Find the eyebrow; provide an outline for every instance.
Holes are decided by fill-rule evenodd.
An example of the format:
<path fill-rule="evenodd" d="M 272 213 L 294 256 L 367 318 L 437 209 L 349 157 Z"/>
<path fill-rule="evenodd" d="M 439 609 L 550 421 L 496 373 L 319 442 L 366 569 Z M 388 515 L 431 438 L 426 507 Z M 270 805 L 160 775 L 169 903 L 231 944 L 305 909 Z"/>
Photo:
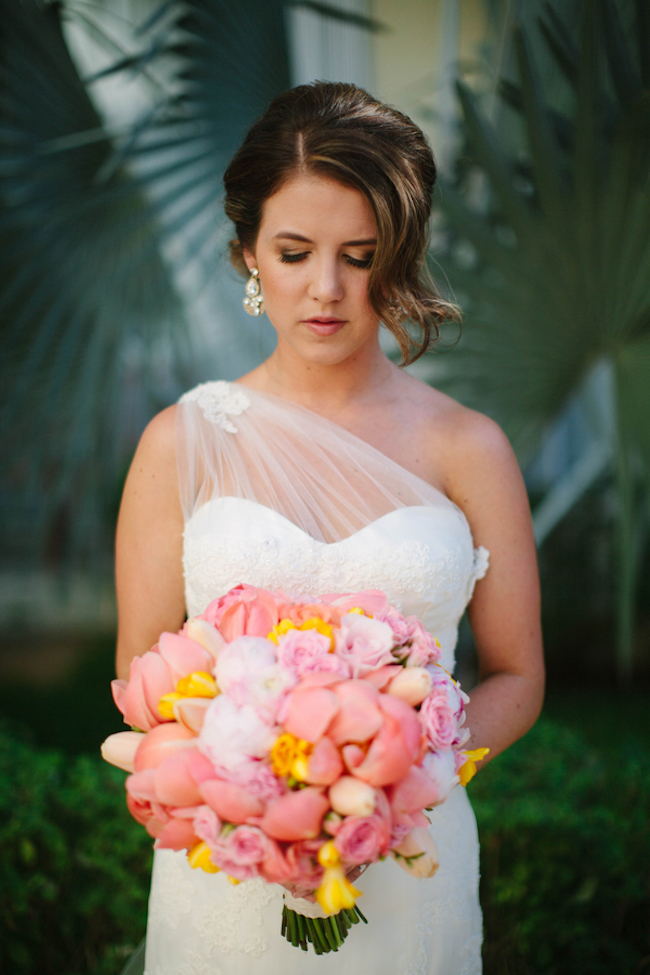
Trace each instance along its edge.
<path fill-rule="evenodd" d="M 273 239 L 288 239 L 308 243 L 314 243 L 311 240 L 301 235 L 286 231 L 282 231 L 275 235 Z M 353 247 L 374 245 L 378 244 L 376 238 L 369 238 L 367 239 L 356 240 L 344 242 L 341 246 L 348 247 Z"/>

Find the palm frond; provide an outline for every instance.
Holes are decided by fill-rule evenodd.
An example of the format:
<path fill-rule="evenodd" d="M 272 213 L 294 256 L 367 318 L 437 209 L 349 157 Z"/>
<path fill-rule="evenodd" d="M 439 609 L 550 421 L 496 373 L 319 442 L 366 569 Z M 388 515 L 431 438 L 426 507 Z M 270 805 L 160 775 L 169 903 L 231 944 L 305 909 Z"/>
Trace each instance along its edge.
<path fill-rule="evenodd" d="M 35 545 L 47 524 L 55 524 L 64 508 L 74 509 L 77 529 L 66 533 L 81 548 L 89 541 L 88 528 L 115 481 L 115 469 L 150 411 L 147 388 L 155 377 L 156 344 L 167 342 L 182 323 L 180 307 L 159 252 L 154 215 L 136 179 L 122 167 L 102 184 L 95 177 L 114 151 L 70 57 L 61 30 L 58 7 L 31 0 L 0 0 L 0 156 L 0 338 L 4 349 L 0 377 L 4 404 L 2 418 L 6 478 L 3 485 L 6 547 L 16 541 L 25 556 L 24 531 L 31 528 Z M 134 386 L 137 374 L 143 393 L 128 402 L 128 388 Z M 135 368 L 134 355 L 148 346 L 152 353 Z M 170 389 L 153 394 L 159 404 Z"/>
<path fill-rule="evenodd" d="M 472 209 L 453 186 L 443 184 L 439 197 L 453 242 L 470 241 L 477 259 L 467 268 L 452 259 L 436 255 L 456 291 L 465 297 L 466 324 L 459 348 L 436 362 L 435 381 L 470 404 L 491 413 L 508 430 L 523 461 L 536 453 L 547 430 L 599 359 L 614 363 L 618 399 L 617 431 L 613 448 L 597 444 L 564 493 L 574 501 L 576 484 L 586 485 L 585 472 L 602 470 L 602 457 L 613 456 L 620 503 L 618 520 L 619 578 L 619 660 L 622 676 L 630 676 L 633 611 L 639 535 L 635 457 L 641 460 L 649 486 L 650 368 L 646 345 L 650 339 L 650 99 L 646 68 L 626 39 L 613 0 L 585 1 L 578 42 L 548 5 L 542 21 L 543 37 L 575 92 L 575 109 L 558 127 L 544 97 L 524 30 L 516 34 L 520 85 L 501 86 L 502 96 L 521 114 L 525 124 L 530 185 L 522 191 L 512 177 L 517 167 L 501 150 L 499 134 L 482 116 L 468 90 L 459 89 L 472 161 L 486 173 L 489 189 L 481 210 Z M 645 32 L 638 49 L 646 52 L 650 37 L 650 20 L 638 6 L 634 34 Z M 543 515 L 548 532 L 550 511 L 565 513 L 567 501 L 559 496 Z"/>

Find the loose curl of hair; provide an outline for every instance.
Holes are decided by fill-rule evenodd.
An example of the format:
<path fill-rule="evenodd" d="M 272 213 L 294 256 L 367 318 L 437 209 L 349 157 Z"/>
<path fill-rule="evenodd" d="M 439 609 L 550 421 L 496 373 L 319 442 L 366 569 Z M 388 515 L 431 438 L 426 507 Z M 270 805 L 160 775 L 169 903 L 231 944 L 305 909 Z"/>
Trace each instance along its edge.
<path fill-rule="evenodd" d="M 438 337 L 440 325 L 446 320 L 459 320 L 459 309 L 441 297 L 428 274 L 425 258 L 432 193 L 437 173 L 431 149 L 422 131 L 406 115 L 382 103 L 354 84 L 318 82 L 296 87 L 276 97 L 259 120 L 255 122 L 224 174 L 225 212 L 235 226 L 238 238 L 230 243 L 232 264 L 245 275 L 249 274 L 243 256 L 243 247 L 253 252 L 258 235 L 264 202 L 292 177 L 301 174 L 325 176 L 362 191 L 371 204 L 377 228 L 377 245 L 370 269 L 368 295 L 381 322 L 391 331 L 400 346 L 403 366 L 412 363 L 423 354 Z M 421 330 L 420 341 L 415 341 L 405 326 L 407 320 Z"/>

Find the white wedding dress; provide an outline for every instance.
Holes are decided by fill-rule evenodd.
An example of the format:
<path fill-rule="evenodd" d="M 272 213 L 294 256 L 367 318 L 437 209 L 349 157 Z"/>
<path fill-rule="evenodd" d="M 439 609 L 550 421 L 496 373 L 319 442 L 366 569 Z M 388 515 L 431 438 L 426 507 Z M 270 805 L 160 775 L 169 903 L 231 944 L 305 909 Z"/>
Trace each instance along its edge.
<path fill-rule="evenodd" d="M 372 588 L 382 590 L 403 613 L 417 615 L 442 644 L 444 667 L 453 672 L 457 626 L 476 582 L 487 570 L 488 552 L 475 547 L 463 512 L 437 490 L 340 427 L 296 405 L 234 384 L 214 382 L 197 387 L 182 398 L 178 412 L 178 450 L 181 493 L 185 511 L 184 562 L 187 613 L 191 616 L 202 612 L 210 601 L 242 582 L 307 597 Z M 482 918 L 478 901 L 479 862 L 476 822 L 464 789 L 457 785 L 449 800 L 431 813 L 431 830 L 438 848 L 440 867 L 435 877 L 423 881 L 409 876 L 391 859 L 372 865 L 355 885 L 364 892 L 359 904 L 370 924 L 354 926 L 340 952 L 319 957 L 292 947 L 280 935 L 283 888 L 256 880 L 232 886 L 225 876 L 190 869 L 184 854 L 163 850 L 155 852 L 147 932 L 145 975 L 401 975 L 481 975 Z"/>

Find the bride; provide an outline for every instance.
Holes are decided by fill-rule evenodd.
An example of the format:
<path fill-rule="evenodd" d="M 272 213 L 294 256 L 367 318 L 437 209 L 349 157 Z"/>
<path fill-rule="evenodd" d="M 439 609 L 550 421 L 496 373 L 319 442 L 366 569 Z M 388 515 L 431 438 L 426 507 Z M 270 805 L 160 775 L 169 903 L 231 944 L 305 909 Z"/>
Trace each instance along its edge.
<path fill-rule="evenodd" d="M 442 644 L 443 664 L 452 671 L 458 622 L 467 604 L 479 654 L 480 681 L 467 708 L 468 748 L 489 745 L 491 759 L 531 728 L 541 709 L 543 678 L 536 558 L 526 493 L 511 447 L 496 424 L 412 377 L 385 357 L 378 340 L 381 324 L 393 331 L 407 362 L 425 350 L 440 321 L 453 313 L 422 274 L 435 165 L 424 135 L 409 119 L 350 84 L 318 83 L 279 95 L 252 128 L 225 174 L 226 210 L 236 229 L 232 260 L 248 277 L 245 306 L 253 315 L 266 311 L 277 333 L 277 347 L 265 363 L 233 383 L 209 382 L 195 388 L 149 423 L 137 450 L 124 491 L 117 536 L 118 674 L 127 677 L 131 658 L 148 650 L 162 630 L 173 630 L 241 581 L 302 596 L 378 588 L 404 613 L 417 615 Z M 320 957 L 298 951 L 281 939 L 279 928 L 283 889 L 258 880 L 231 887 L 224 875 L 191 870 L 183 853 L 159 849 L 155 854 L 147 934 L 146 975 L 328 975 L 478 975 L 483 925 L 478 900 L 478 845 L 476 823 L 464 789 L 459 785 L 431 815 L 431 830 L 439 849 L 440 871 L 428 881 L 411 878 L 391 860 L 371 866 L 357 881 L 369 926 L 357 925 L 339 954 Z M 415 351 L 405 321 L 421 332 Z"/>

